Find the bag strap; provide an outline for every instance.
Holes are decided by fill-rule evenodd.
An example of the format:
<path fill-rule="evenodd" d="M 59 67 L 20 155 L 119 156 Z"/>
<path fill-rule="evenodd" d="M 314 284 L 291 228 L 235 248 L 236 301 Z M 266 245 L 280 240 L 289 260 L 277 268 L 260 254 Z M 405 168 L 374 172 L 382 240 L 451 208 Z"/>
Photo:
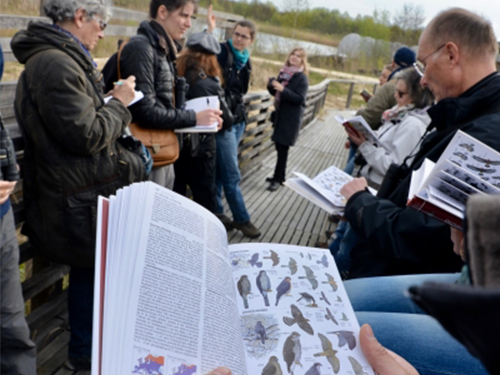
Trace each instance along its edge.
<path fill-rule="evenodd" d="M 118 80 L 121 80 L 121 73 L 120 60 L 123 49 L 128 42 L 122 40 L 119 46 L 117 53 L 117 76 Z"/>

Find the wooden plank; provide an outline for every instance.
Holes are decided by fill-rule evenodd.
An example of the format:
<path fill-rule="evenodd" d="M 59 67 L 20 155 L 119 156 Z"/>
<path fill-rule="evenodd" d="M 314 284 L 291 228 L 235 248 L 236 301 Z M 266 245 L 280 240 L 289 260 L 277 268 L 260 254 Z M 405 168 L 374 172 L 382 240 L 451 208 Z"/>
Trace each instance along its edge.
<path fill-rule="evenodd" d="M 38 17 L 28 16 L 10 15 L 0 14 L 0 29 L 14 29 L 18 30 L 27 28 L 28 24 L 31 22 L 40 22 L 53 23 L 48 17 Z"/>
<path fill-rule="evenodd" d="M 148 19 L 148 13 L 139 11 L 116 7 L 111 7 L 112 15 L 112 19 L 125 20 L 135 21 L 140 22 L 144 20 Z"/>
<path fill-rule="evenodd" d="M 32 298 L 62 278 L 69 273 L 70 268 L 71 267 L 57 264 L 51 266 L 34 275 L 22 283 L 23 295 L 24 299 L 28 300 Z"/>
<path fill-rule="evenodd" d="M 53 317 L 58 315 L 66 309 L 67 290 L 62 293 L 53 299 L 46 303 L 27 315 L 26 320 L 32 332 L 36 330 L 43 325 L 50 321 Z"/>
<path fill-rule="evenodd" d="M 67 353 L 66 348 L 69 342 L 70 338 L 70 332 L 66 331 L 60 335 L 50 344 L 45 348 L 37 355 L 37 375 L 51 375 L 61 367 L 67 358 Z"/>

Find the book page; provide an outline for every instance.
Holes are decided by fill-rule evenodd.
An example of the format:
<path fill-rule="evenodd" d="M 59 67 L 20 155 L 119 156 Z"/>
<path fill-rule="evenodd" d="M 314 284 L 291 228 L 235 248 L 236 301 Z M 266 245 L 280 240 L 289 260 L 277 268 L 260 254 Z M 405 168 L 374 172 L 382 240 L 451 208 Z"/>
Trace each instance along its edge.
<path fill-rule="evenodd" d="M 144 98 L 144 93 L 143 95 L 142 91 L 137 91 L 137 90 L 133 93 L 135 94 L 134 99 L 130 103 L 128 106 L 128 107 L 136 103 Z M 108 96 L 104 98 L 104 103 L 106 104 L 114 97 L 112 96 Z"/>
<path fill-rule="evenodd" d="M 316 205 L 330 214 L 338 214 L 344 211 L 344 207 L 336 207 L 327 199 L 317 191 L 300 178 L 291 178 L 284 182 L 284 185 L 290 188 L 296 192 L 300 195 Z"/>
<path fill-rule="evenodd" d="M 334 205 L 338 207 L 345 207 L 346 199 L 340 193 L 340 189 L 348 182 L 352 181 L 353 177 L 334 166 L 332 166 L 321 172 L 311 180 L 308 176 L 298 172 L 292 172 L 330 201 Z"/>
<path fill-rule="evenodd" d="M 454 163 L 460 167 L 479 177 L 485 181 L 488 181 L 492 184 L 500 188 L 500 153 L 467 134 L 459 130 L 449 144 L 439 159 L 437 165 L 442 161 L 447 160 Z"/>
<path fill-rule="evenodd" d="M 117 248 L 108 249 L 108 258 L 114 259 L 115 265 L 109 268 L 113 274 L 110 278 L 121 281 L 109 282 L 113 289 L 105 289 L 108 295 L 118 296 L 105 303 L 103 327 L 112 327 L 107 337 L 103 338 L 101 374 L 126 373 L 203 374 L 218 366 L 226 366 L 232 369 L 233 374 L 247 375 L 243 346 L 239 332 L 239 322 L 235 289 L 233 284 L 227 248 L 227 236 L 224 226 L 214 215 L 190 200 L 151 182 L 132 185 L 118 191 L 115 201 L 120 212 L 128 212 L 127 216 L 115 216 L 115 221 L 108 223 L 109 227 L 121 228 L 119 232 L 128 243 L 118 238 L 115 242 Z M 121 270 L 125 270 L 125 280 Z"/>
<path fill-rule="evenodd" d="M 341 116 L 336 116 L 335 119 L 342 124 L 348 124 L 352 128 L 358 133 L 362 135 L 368 141 L 372 143 L 387 149 L 383 142 L 379 139 L 377 135 L 371 128 L 364 118 L 361 116 L 356 116 L 352 118 L 346 120 Z"/>
<path fill-rule="evenodd" d="M 184 110 L 193 110 L 197 113 L 207 109 L 220 109 L 220 104 L 218 96 L 207 96 L 193 99 L 186 101 Z M 175 133 L 185 133 L 208 132 L 217 132 L 218 123 L 217 122 L 210 124 L 200 124 L 193 127 L 179 129 L 175 129 Z"/>
<path fill-rule="evenodd" d="M 229 245 L 234 284 L 238 290 L 237 303 L 241 320 L 240 329 L 244 344 L 249 374 L 313 374 L 314 369 L 319 366 L 319 374 L 374 374 L 359 346 L 359 326 L 333 259 L 328 251 L 290 245 L 253 243 Z"/>

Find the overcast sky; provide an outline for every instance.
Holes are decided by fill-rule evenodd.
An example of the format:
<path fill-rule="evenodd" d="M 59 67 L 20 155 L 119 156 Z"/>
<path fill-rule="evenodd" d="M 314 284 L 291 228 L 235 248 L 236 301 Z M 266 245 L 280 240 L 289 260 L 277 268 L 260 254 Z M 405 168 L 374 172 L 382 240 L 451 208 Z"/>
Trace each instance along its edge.
<path fill-rule="evenodd" d="M 489 19 L 492 23 L 495 29 L 497 40 L 500 40 L 500 1 L 496 0 L 421 0 L 417 1 L 395 0 L 352 0 L 346 1 L 324 0 L 308 0 L 310 8 L 319 7 L 323 7 L 331 9 L 338 9 L 342 12 L 348 12 L 351 17 L 355 17 L 359 14 L 364 15 L 372 15 L 375 9 L 384 10 L 389 10 L 392 18 L 396 11 L 400 10 L 404 3 L 412 3 L 416 5 L 420 5 L 424 8 L 426 19 L 426 24 L 438 13 L 443 10 L 452 7 L 461 7 L 475 12 Z"/>

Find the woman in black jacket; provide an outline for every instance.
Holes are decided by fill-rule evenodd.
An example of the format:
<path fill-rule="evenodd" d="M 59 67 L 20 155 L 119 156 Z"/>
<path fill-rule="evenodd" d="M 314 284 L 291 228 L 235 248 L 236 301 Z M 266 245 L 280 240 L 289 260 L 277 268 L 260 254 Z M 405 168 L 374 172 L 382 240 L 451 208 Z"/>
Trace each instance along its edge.
<path fill-rule="evenodd" d="M 186 195 L 186 186 L 189 185 L 195 201 L 214 213 L 216 212 L 216 148 L 215 133 L 186 133 L 182 138 L 182 148 L 179 159 L 174 163 L 175 175 L 174 191 L 182 195 Z M 200 32 L 191 35 L 187 40 L 186 49 L 179 57 L 177 61 L 178 75 L 185 77 L 189 85 L 189 89 L 186 95 L 186 100 L 209 96 L 218 96 L 222 112 L 223 124 L 224 129 L 232 128 L 233 116 L 227 105 L 223 89 L 221 85 L 222 73 L 216 55 L 220 53 L 220 44 L 212 35 L 206 32 Z"/>
<path fill-rule="evenodd" d="M 274 176 L 266 179 L 270 184 L 267 190 L 276 191 L 285 180 L 286 166 L 289 148 L 294 145 L 298 137 L 304 113 L 306 97 L 309 85 L 307 75 L 307 58 L 305 50 L 301 48 L 295 48 L 289 55 L 284 66 L 281 70 L 277 79 L 270 78 L 268 86 L 268 90 L 271 95 L 275 96 L 275 109 L 273 122 L 274 130 L 272 140 L 274 141 L 277 152 L 277 161 L 275 169 Z"/>
<path fill-rule="evenodd" d="M 221 122 L 220 111 L 210 109 L 196 113 L 192 110 L 186 111 L 176 108 L 174 88 L 177 75 L 175 61 L 180 46 L 177 42 L 191 26 L 191 17 L 194 11 L 194 0 L 150 0 L 150 20 L 141 22 L 138 31 L 138 35 L 132 38 L 124 47 L 120 59 L 121 75 L 125 77 L 133 74 L 136 78 L 136 90 L 144 92 L 144 98 L 129 108 L 133 118 L 132 122 L 137 122 L 141 127 L 149 129 L 175 129 L 189 127 L 201 124 Z M 173 164 L 154 168 L 148 179 L 168 188 L 172 189 L 174 182 L 174 173 Z"/>

